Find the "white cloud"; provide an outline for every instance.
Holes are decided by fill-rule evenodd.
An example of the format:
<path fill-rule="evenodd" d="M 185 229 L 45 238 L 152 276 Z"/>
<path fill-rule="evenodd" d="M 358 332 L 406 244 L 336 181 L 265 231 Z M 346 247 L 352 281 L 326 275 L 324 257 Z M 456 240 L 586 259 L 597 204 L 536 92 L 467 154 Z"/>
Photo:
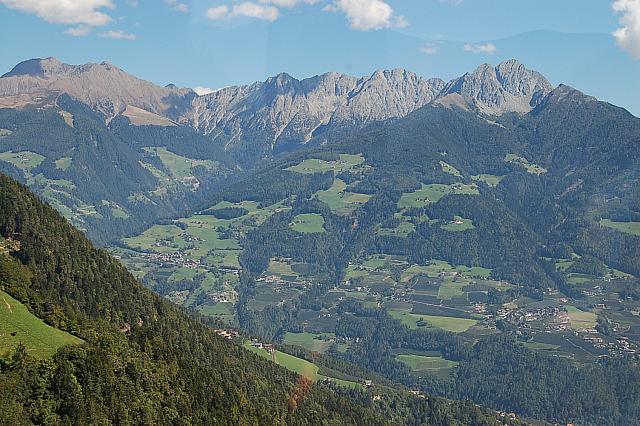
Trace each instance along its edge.
<path fill-rule="evenodd" d="M 275 7 L 271 6 L 263 6 L 255 3 L 249 2 L 245 2 L 233 6 L 231 16 L 241 16 L 254 18 L 262 20 L 273 21 L 277 20 L 279 16 L 279 9 Z"/>
<path fill-rule="evenodd" d="M 434 55 L 438 53 L 440 48 L 436 45 L 432 43 L 427 43 L 427 44 L 419 48 L 418 50 L 423 53 L 429 55 Z"/>
<path fill-rule="evenodd" d="M 116 8 L 112 0 L 0 0 L 0 3 L 12 9 L 28 13 L 33 14 L 50 23 L 71 25 L 76 24 L 81 24 L 89 26 L 101 26 L 111 22 L 111 17 L 99 9 L 106 8 L 111 9 Z"/>
<path fill-rule="evenodd" d="M 177 0 L 165 0 L 165 2 L 172 10 L 180 12 L 185 12 L 185 13 L 189 11 L 189 9 L 188 5 Z"/>
<path fill-rule="evenodd" d="M 206 16 L 210 19 L 217 20 L 225 18 L 228 14 L 229 13 L 229 9 L 227 5 L 218 5 L 220 6 L 215 6 L 208 9 L 206 13 Z"/>
<path fill-rule="evenodd" d="M 219 20 L 231 17 L 247 17 L 269 21 L 274 21 L 278 19 L 279 15 L 279 8 L 272 6 L 265 6 L 250 2 L 246 2 L 234 5 L 231 10 L 227 5 L 221 5 L 212 7 L 207 10 L 206 15 L 209 19 L 215 20 Z"/>
<path fill-rule="evenodd" d="M 327 5 L 323 10 L 330 12 L 343 12 L 346 16 L 351 28 L 357 30 L 366 31 L 397 27 L 404 27 L 408 26 L 408 22 L 403 16 L 399 16 L 395 14 L 391 6 L 383 0 L 335 0 L 333 4 Z"/>
<path fill-rule="evenodd" d="M 80 37 L 87 36 L 91 31 L 91 27 L 85 25 L 81 25 L 76 27 L 70 28 L 64 31 L 65 34 L 70 35 L 76 37 Z"/>
<path fill-rule="evenodd" d="M 105 38 L 115 39 L 126 40 L 136 40 L 137 36 L 133 34 L 124 32 L 123 30 L 109 30 L 111 31 L 107 31 L 100 34 L 100 37 Z"/>
<path fill-rule="evenodd" d="M 620 19 L 620 27 L 613 34 L 620 46 L 631 54 L 634 59 L 640 59 L 640 0 L 615 0 L 612 5 L 613 9 L 616 13 L 621 14 Z"/>
<path fill-rule="evenodd" d="M 200 96 L 206 95 L 207 94 L 212 93 L 216 91 L 217 90 L 209 88 L 207 87 L 197 86 L 193 88 L 193 91 Z"/>
<path fill-rule="evenodd" d="M 310 5 L 318 3 L 321 0 L 259 0 L 260 3 L 265 4 L 269 4 L 281 8 L 292 8 L 297 6 L 301 3 L 309 4 Z"/>
<path fill-rule="evenodd" d="M 476 44 L 466 43 L 464 46 L 464 50 L 468 52 L 477 53 L 483 53 L 492 55 L 492 54 L 496 53 L 497 49 L 495 45 L 491 43 L 481 44 Z"/>

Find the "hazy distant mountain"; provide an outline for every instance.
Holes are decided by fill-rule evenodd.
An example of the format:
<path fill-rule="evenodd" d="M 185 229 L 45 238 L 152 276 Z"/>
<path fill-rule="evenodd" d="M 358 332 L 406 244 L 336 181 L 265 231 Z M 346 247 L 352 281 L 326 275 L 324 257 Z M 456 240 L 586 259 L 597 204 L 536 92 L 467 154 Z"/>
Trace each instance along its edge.
<path fill-rule="evenodd" d="M 71 65 L 65 64 L 54 58 L 33 59 L 22 62 L 0 78 L 0 107 L 18 107 L 28 104 L 52 104 L 57 94 L 64 93 L 83 102 L 110 118 L 124 111 L 128 105 L 144 109 L 150 112 L 169 117 L 175 117 L 188 106 L 195 93 L 190 89 L 181 89 L 174 86 L 161 87 L 128 74 L 112 64 L 105 62 L 98 64 Z"/>

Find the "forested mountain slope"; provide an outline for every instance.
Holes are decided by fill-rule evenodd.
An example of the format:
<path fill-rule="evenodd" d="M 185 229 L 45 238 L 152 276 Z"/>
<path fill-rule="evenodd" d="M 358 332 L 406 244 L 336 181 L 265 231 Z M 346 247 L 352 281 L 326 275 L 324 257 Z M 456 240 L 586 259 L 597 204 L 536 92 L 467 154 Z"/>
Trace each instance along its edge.
<path fill-rule="evenodd" d="M 457 105 L 429 104 L 405 118 L 344 137 L 337 142 L 295 153 L 232 185 L 219 194 L 201 212 L 153 227 L 141 234 L 121 240 L 113 250 L 151 288 L 175 302 L 270 339 L 300 346 L 352 362 L 410 386 L 456 398 L 469 398 L 492 407 L 554 422 L 602 425 L 637 420 L 639 372 L 636 357 L 640 348 L 639 285 L 638 185 L 640 121 L 623 110 L 562 85 L 541 98 L 529 113 L 488 117 Z"/>
<path fill-rule="evenodd" d="M 497 417 L 472 405 L 458 405 L 435 399 L 398 398 L 391 419 L 385 419 L 374 411 L 371 396 L 355 392 L 349 397 L 337 395 L 334 391 L 310 383 L 218 336 L 210 329 L 144 288 L 117 262 L 104 251 L 94 249 L 88 240 L 50 207 L 31 195 L 26 188 L 5 176 L 0 176 L 0 235 L 5 249 L 0 254 L 0 280 L 3 290 L 25 304 L 35 314 L 51 325 L 74 334 L 85 341 L 58 350 L 52 358 L 37 357 L 21 346 L 12 354 L 0 357 L 0 421 L 4 424 L 87 424 L 106 423 L 129 424 L 337 424 L 487 424 L 497 424 Z"/>
<path fill-rule="evenodd" d="M 223 151 L 189 128 L 181 126 L 133 125 L 128 117 L 116 117 L 107 127 L 103 117 L 84 104 L 61 95 L 52 108 L 0 109 L 0 127 L 5 131 L 0 137 L 0 170 L 28 185 L 44 199 L 54 206 L 77 226 L 84 229 L 95 242 L 104 242 L 160 218 L 178 214 L 216 189 L 220 183 L 237 172 L 235 164 Z"/>

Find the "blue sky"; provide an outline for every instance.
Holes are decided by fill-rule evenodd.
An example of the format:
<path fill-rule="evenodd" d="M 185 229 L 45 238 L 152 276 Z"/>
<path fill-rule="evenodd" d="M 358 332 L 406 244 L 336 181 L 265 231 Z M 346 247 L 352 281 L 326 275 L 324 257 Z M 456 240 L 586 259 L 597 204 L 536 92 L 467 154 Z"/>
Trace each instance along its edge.
<path fill-rule="evenodd" d="M 252 82 L 283 71 L 300 78 L 331 71 L 343 72 L 358 76 L 371 74 L 375 69 L 404 67 L 426 77 L 454 78 L 484 62 L 495 63 L 515 57 L 529 67 L 543 72 L 554 84 L 566 83 L 594 96 L 621 106 L 640 117 L 640 0 L 252 0 L 74 0 L 63 5 L 59 0 L 0 0 L 0 40 L 2 44 L 0 70 L 8 71 L 17 63 L 28 58 L 54 56 L 65 62 L 76 63 L 109 61 L 138 76 L 161 84 L 174 83 L 181 86 L 215 88 Z"/>

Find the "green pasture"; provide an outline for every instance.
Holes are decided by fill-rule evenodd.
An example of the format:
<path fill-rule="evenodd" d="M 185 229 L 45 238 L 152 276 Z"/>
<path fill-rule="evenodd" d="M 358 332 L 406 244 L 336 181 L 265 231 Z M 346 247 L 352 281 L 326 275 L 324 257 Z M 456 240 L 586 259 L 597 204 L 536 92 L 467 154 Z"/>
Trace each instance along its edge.
<path fill-rule="evenodd" d="M 305 233 L 321 233 L 325 232 L 324 227 L 324 218 L 319 214 L 312 213 L 308 214 L 302 214 L 295 216 L 290 224 L 290 228 L 296 232 Z"/>
<path fill-rule="evenodd" d="M 22 304 L 4 292 L 0 290 L 0 356 L 12 351 L 21 343 L 25 345 L 28 354 L 35 357 L 42 358 L 51 356 L 62 346 L 82 343 L 82 340 L 70 334 L 57 329 L 48 325 L 34 315 Z"/>

